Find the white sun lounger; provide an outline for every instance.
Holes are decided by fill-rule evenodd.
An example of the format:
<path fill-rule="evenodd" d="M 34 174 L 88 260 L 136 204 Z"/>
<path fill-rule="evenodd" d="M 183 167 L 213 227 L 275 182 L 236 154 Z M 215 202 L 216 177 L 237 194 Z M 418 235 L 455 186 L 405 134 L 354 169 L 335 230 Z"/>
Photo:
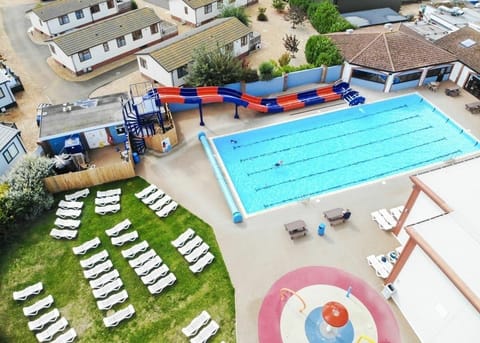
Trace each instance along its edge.
<path fill-rule="evenodd" d="M 59 310 L 55 308 L 55 309 L 52 310 L 44 314 L 37 319 L 32 321 L 29 321 L 28 324 L 30 331 L 37 331 L 42 330 L 44 326 L 50 323 L 54 322 L 59 318 L 60 314 Z"/>
<path fill-rule="evenodd" d="M 56 239 L 66 239 L 70 240 L 75 238 L 77 236 L 77 232 L 76 230 L 72 230 L 60 229 L 53 228 L 50 232 L 50 236 L 51 236 Z"/>
<path fill-rule="evenodd" d="M 138 276 L 144 276 L 148 274 L 152 269 L 157 268 L 161 265 L 163 261 L 160 257 L 161 256 L 156 255 L 155 257 L 151 259 L 142 266 L 139 267 L 134 269 L 134 270 Z"/>
<path fill-rule="evenodd" d="M 212 320 L 202 329 L 201 329 L 199 333 L 194 337 L 190 339 L 190 343 L 204 343 L 208 341 L 212 336 L 216 334 L 219 328 L 219 326 L 217 322 L 213 320 Z"/>
<path fill-rule="evenodd" d="M 97 191 L 97 193 L 96 197 L 98 198 L 116 196 L 116 195 L 119 196 L 121 195 L 121 188 L 116 188 L 118 189 L 114 189 L 103 191 Z"/>
<path fill-rule="evenodd" d="M 138 237 L 138 233 L 137 231 L 133 231 L 133 232 L 126 233 L 120 236 L 116 237 L 112 237 L 111 240 L 112 244 L 116 246 L 122 246 L 126 243 L 135 241 Z"/>
<path fill-rule="evenodd" d="M 73 251 L 75 255 L 83 255 L 91 249 L 97 248 L 101 243 L 100 239 L 97 237 L 85 242 L 79 246 L 75 247 L 72 248 Z"/>
<path fill-rule="evenodd" d="M 93 289 L 92 292 L 95 298 L 97 299 L 101 299 L 105 298 L 111 293 L 115 291 L 118 291 L 123 285 L 121 278 L 118 278 L 108 283 L 102 287 L 97 289 Z"/>
<path fill-rule="evenodd" d="M 46 329 L 40 333 L 36 334 L 36 337 L 39 342 L 46 342 L 51 341 L 56 334 L 64 330 L 68 325 L 68 321 L 63 317 L 62 317 L 57 321 L 55 322 Z"/>
<path fill-rule="evenodd" d="M 75 201 L 70 201 L 60 200 L 59 204 L 58 205 L 59 208 L 70 209 L 82 209 L 83 205 L 83 202 Z"/>
<path fill-rule="evenodd" d="M 106 262 L 101 263 L 90 269 L 86 270 L 83 271 L 85 278 L 90 279 L 94 279 L 98 277 L 98 275 L 99 275 L 110 270 L 113 266 L 111 260 L 104 261 Z"/>
<path fill-rule="evenodd" d="M 167 265 L 166 264 L 162 264 L 159 268 L 153 270 L 148 274 L 144 276 L 140 276 L 142 281 L 145 285 L 150 285 L 160 278 L 165 276 L 169 271 L 169 269 Z"/>
<path fill-rule="evenodd" d="M 174 274 L 173 273 L 169 273 L 168 275 L 160 279 L 156 282 L 154 284 L 150 285 L 147 287 L 150 293 L 153 294 L 158 294 L 162 292 L 165 288 L 174 284 L 176 280 L 176 278 Z"/>
<path fill-rule="evenodd" d="M 80 198 L 84 198 L 88 196 L 90 192 L 88 188 L 86 188 L 75 192 L 71 194 L 66 194 L 65 196 L 65 200 L 70 201 L 75 201 Z"/>
<path fill-rule="evenodd" d="M 148 205 L 154 204 L 153 203 L 162 197 L 165 196 L 165 192 L 163 190 L 159 189 L 158 188 L 155 192 L 146 197 L 140 200 L 145 204 Z"/>
<path fill-rule="evenodd" d="M 80 216 L 82 211 L 78 209 L 70 209 L 59 208 L 56 212 L 57 217 L 64 218 L 71 218 L 75 219 L 79 217 Z"/>
<path fill-rule="evenodd" d="M 19 291 L 14 291 L 13 294 L 13 299 L 17 301 L 22 301 L 26 300 L 29 296 L 38 294 L 43 290 L 43 286 L 42 282 L 38 282 L 25 288 Z"/>
<path fill-rule="evenodd" d="M 63 229 L 64 228 L 76 229 L 80 226 L 81 222 L 81 220 L 56 218 L 54 225 L 58 227 Z"/>
<path fill-rule="evenodd" d="M 103 318 L 104 324 L 107 327 L 113 327 L 117 326 L 120 322 L 126 319 L 130 318 L 134 315 L 135 311 L 134 307 L 131 304 L 126 307 L 122 309 L 107 317 Z"/>
<path fill-rule="evenodd" d="M 156 212 L 156 214 L 157 216 L 162 218 L 166 217 L 171 214 L 171 213 L 177 209 L 178 205 L 175 201 L 172 201 L 160 210 Z"/>
<path fill-rule="evenodd" d="M 105 232 L 109 237 L 116 236 L 121 232 L 128 229 L 131 225 L 131 223 L 129 219 L 128 218 L 117 224 L 113 227 L 109 229 L 105 230 Z"/>
<path fill-rule="evenodd" d="M 386 231 L 393 229 L 393 226 L 387 222 L 383 216 L 381 215 L 379 211 L 374 211 L 376 212 L 372 212 L 371 215 L 372 220 L 376 222 L 379 228 Z"/>
<path fill-rule="evenodd" d="M 169 195 L 165 195 L 149 206 L 150 209 L 154 211 L 158 211 L 159 210 L 166 205 L 172 201 L 172 199 Z"/>
<path fill-rule="evenodd" d="M 128 261 L 130 266 L 133 268 L 136 268 L 141 266 L 147 262 L 149 260 L 155 257 L 157 254 L 154 249 L 150 249 L 150 250 L 144 253 L 143 253 L 137 257 Z"/>
<path fill-rule="evenodd" d="M 97 198 L 95 198 L 95 205 L 98 206 L 104 206 L 110 204 L 118 204 L 116 203 L 120 202 L 120 196 L 118 195 L 114 195 L 112 196 Z"/>
<path fill-rule="evenodd" d="M 402 204 L 401 206 L 395 207 L 391 209 L 390 210 L 391 215 L 398 221 L 399 220 L 402 213 L 404 209 L 404 207 Z"/>
<path fill-rule="evenodd" d="M 208 252 L 203 256 L 194 264 L 188 267 L 194 273 L 198 273 L 202 271 L 206 266 L 212 263 L 214 259 L 214 255 L 209 252 Z"/>
<path fill-rule="evenodd" d="M 48 295 L 30 306 L 24 307 L 23 310 L 24 315 L 29 317 L 37 315 L 37 313 L 41 310 L 45 308 L 48 308 L 53 304 L 54 300 L 52 296 L 53 295 Z"/>
<path fill-rule="evenodd" d="M 367 263 L 375 270 L 377 276 L 384 279 L 387 278 L 393 266 L 391 264 L 388 260 L 385 262 L 380 261 L 377 256 L 373 255 L 369 255 L 366 259 L 367 259 Z"/>
<path fill-rule="evenodd" d="M 107 310 L 111 309 L 114 305 L 121 303 L 124 303 L 128 298 L 128 294 L 126 290 L 123 290 L 119 292 L 114 294 L 107 298 L 106 299 L 97 301 L 97 307 L 101 310 Z"/>
<path fill-rule="evenodd" d="M 104 250 L 100 252 L 96 254 L 95 254 L 88 258 L 83 260 L 80 260 L 80 264 L 82 268 L 87 269 L 91 268 L 97 264 L 97 263 L 105 261 L 109 256 L 108 251 Z"/>
<path fill-rule="evenodd" d="M 50 343 L 70 343 L 74 341 L 77 336 L 77 334 L 74 328 L 71 328 L 64 333 L 60 335 L 53 341 Z"/>
<path fill-rule="evenodd" d="M 100 206 L 96 206 L 95 209 L 95 213 L 97 214 L 104 215 L 108 213 L 118 213 L 116 212 L 120 211 L 120 204 L 111 204 L 113 205 Z"/>
<path fill-rule="evenodd" d="M 184 255 L 185 259 L 190 263 L 194 263 L 195 262 L 203 255 L 209 250 L 209 246 L 206 242 L 202 242 L 202 244 L 196 248 L 189 254 L 188 255 Z"/>
<path fill-rule="evenodd" d="M 185 336 L 190 337 L 195 336 L 200 329 L 200 328 L 207 324 L 211 317 L 209 313 L 207 311 L 203 310 L 200 314 L 191 321 L 186 327 L 182 328 L 182 332 Z"/>
<path fill-rule="evenodd" d="M 92 289 L 97 289 L 102 287 L 108 283 L 118 278 L 119 278 L 119 272 L 116 269 L 104 274 L 100 277 L 96 279 L 88 281 Z"/>
<path fill-rule="evenodd" d="M 181 234 L 173 241 L 171 241 L 171 244 L 176 248 L 182 247 L 185 243 L 195 235 L 195 231 L 191 228 L 186 228 L 188 229 Z"/>
<path fill-rule="evenodd" d="M 135 195 L 138 199 L 142 199 L 146 197 L 152 193 L 158 190 L 158 188 L 156 185 L 152 184 L 151 184 L 145 188 L 141 191 L 137 193 L 135 193 Z"/>
<path fill-rule="evenodd" d="M 392 227 L 395 227 L 397 223 L 397 220 L 393 217 L 389 211 L 384 208 L 378 211 Z"/>
<path fill-rule="evenodd" d="M 141 242 L 136 244 L 130 248 L 126 249 L 121 251 L 122 256 L 125 258 L 129 259 L 135 257 L 135 255 L 139 253 L 148 249 L 149 245 L 147 241 L 143 241 Z"/>
<path fill-rule="evenodd" d="M 197 235 L 193 239 L 189 241 L 183 246 L 178 248 L 177 250 L 183 255 L 185 255 L 190 254 L 193 249 L 200 245 L 203 241 L 201 237 Z"/>

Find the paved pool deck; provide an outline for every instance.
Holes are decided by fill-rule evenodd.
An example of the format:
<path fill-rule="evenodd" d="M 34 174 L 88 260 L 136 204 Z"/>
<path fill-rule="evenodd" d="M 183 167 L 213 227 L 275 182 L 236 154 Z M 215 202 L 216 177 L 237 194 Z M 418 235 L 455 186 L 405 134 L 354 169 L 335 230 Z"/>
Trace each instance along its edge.
<path fill-rule="evenodd" d="M 411 191 L 411 184 L 408 177 L 411 173 L 397 176 L 327 195 L 320 196 L 284 206 L 247 218 L 240 224 L 233 224 L 229 209 L 197 136 L 202 130 L 210 137 L 279 122 L 308 115 L 347 107 L 345 102 L 339 101 L 297 111 L 267 115 L 239 108 L 240 119 L 233 119 L 234 106 L 230 104 L 213 104 L 204 107 L 203 112 L 206 126 L 200 128 L 197 109 L 174 114 L 180 142 L 169 154 L 146 153 L 137 167 L 137 174 L 162 188 L 183 206 L 208 223 L 213 227 L 235 290 L 237 329 L 237 341 L 243 343 L 258 342 L 258 317 L 261 305 L 271 286 L 285 274 L 302 267 L 315 266 L 327 266 L 341 269 L 358 277 L 380 292 L 384 284 L 365 260 L 368 255 L 385 253 L 400 245 L 392 234 L 380 230 L 370 218 L 370 213 L 377 209 L 394 207 L 405 203 Z M 354 86 L 369 102 L 417 91 L 475 136 L 480 138 L 480 116 L 471 115 L 464 107 L 465 103 L 474 102 L 475 98 L 464 91 L 459 97 L 454 98 L 444 95 L 444 88 L 453 85 L 446 81 L 436 93 L 422 88 L 386 94 Z M 324 237 L 316 235 L 318 224 L 325 221 L 321 212 L 336 207 L 349 208 L 352 212 L 351 220 L 334 228 L 328 226 Z M 395 304 L 390 299 L 389 304 L 398 322 L 403 342 L 415 343 L 420 341 Z M 306 237 L 291 241 L 282 224 L 303 218 L 310 230 Z"/>

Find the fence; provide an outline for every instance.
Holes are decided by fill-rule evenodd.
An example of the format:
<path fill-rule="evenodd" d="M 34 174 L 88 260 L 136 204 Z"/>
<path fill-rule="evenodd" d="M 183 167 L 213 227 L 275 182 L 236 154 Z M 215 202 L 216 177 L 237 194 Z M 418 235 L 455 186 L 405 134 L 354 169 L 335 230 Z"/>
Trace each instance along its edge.
<path fill-rule="evenodd" d="M 43 179 L 45 186 L 50 193 L 56 193 L 64 191 L 84 188 L 119 180 L 127 179 L 135 176 L 134 164 L 131 156 L 128 162 L 117 163 L 101 167 L 92 168 L 81 171 L 53 176 Z"/>

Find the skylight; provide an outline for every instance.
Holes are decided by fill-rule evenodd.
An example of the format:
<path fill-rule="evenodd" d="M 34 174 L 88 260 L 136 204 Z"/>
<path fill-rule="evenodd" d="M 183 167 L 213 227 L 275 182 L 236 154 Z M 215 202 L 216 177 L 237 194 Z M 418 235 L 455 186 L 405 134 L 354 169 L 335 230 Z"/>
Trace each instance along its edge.
<path fill-rule="evenodd" d="M 469 48 L 477 43 L 473 40 L 471 39 L 467 39 L 465 40 L 460 43 L 463 47 L 468 48 Z"/>

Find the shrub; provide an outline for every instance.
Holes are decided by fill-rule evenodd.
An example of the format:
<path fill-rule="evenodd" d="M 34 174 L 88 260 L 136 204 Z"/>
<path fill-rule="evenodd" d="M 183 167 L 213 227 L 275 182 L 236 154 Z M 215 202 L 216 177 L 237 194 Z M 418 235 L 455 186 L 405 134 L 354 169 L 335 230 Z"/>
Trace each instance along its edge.
<path fill-rule="evenodd" d="M 278 60 L 278 63 L 280 67 L 284 67 L 288 65 L 290 63 L 291 59 L 290 54 L 287 52 L 286 52 L 282 54 Z"/>
<path fill-rule="evenodd" d="M 54 201 L 52 194 L 48 193 L 43 183 L 43 179 L 54 174 L 51 161 L 47 158 L 30 155 L 26 155 L 12 170 L 7 176 L 5 183 L 1 188 L 0 203 L 0 208 L 2 212 L 0 216 L 1 224 L 8 226 L 13 224 L 15 221 L 30 220 L 39 216 L 42 212 L 51 208 Z"/>
<path fill-rule="evenodd" d="M 260 21 L 268 21 L 268 18 L 266 14 L 265 14 L 267 9 L 263 7 L 259 7 L 258 10 L 257 20 Z"/>
<path fill-rule="evenodd" d="M 246 82 L 254 82 L 259 80 L 259 77 L 256 69 L 248 68 L 247 69 L 243 69 L 243 74 L 242 79 Z"/>
<path fill-rule="evenodd" d="M 309 7 L 307 13 L 308 13 L 308 17 L 313 27 L 320 33 L 340 32 L 350 28 L 354 28 L 354 26 L 341 16 L 336 7 L 329 1 L 324 1 L 320 3 L 312 3 Z"/>
<path fill-rule="evenodd" d="M 259 67 L 260 80 L 267 81 L 272 79 L 273 78 L 273 74 L 275 67 L 274 63 L 273 63 L 270 61 L 266 62 L 262 62 Z"/>
<path fill-rule="evenodd" d="M 243 23 L 244 25 L 249 26 L 250 22 L 250 18 L 245 11 L 245 7 L 236 7 L 228 6 L 223 8 L 219 16 L 217 17 L 224 18 L 231 17 L 235 17 Z"/>
<path fill-rule="evenodd" d="M 279 12 L 283 12 L 286 6 L 286 1 L 282 0 L 273 0 L 272 5 L 273 8 Z"/>
<path fill-rule="evenodd" d="M 306 44 L 305 50 L 305 54 L 307 62 L 314 65 L 318 67 L 322 65 L 330 66 L 333 65 L 338 65 L 342 63 L 343 59 L 340 53 L 337 48 L 329 38 L 321 35 L 316 35 L 309 38 Z"/>
<path fill-rule="evenodd" d="M 138 6 L 135 0 L 132 0 L 131 3 L 131 10 L 139 9 L 138 8 Z"/>

